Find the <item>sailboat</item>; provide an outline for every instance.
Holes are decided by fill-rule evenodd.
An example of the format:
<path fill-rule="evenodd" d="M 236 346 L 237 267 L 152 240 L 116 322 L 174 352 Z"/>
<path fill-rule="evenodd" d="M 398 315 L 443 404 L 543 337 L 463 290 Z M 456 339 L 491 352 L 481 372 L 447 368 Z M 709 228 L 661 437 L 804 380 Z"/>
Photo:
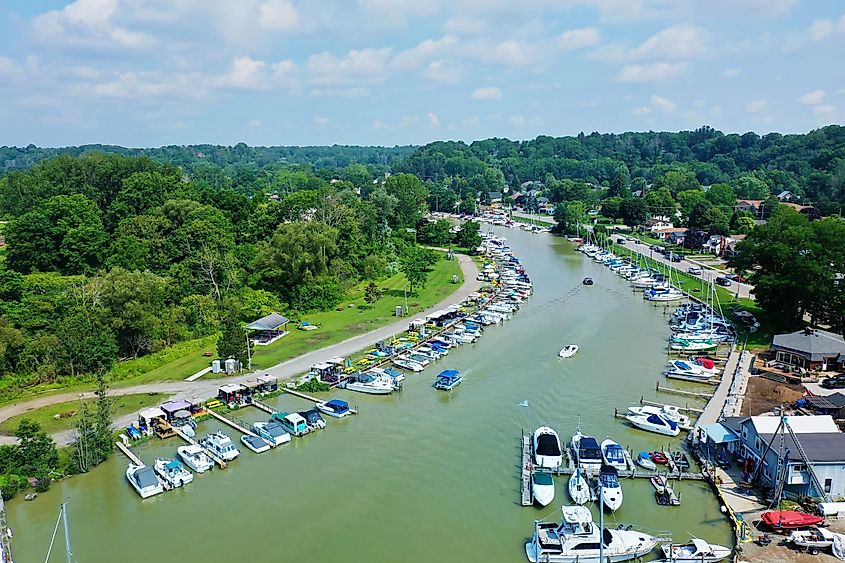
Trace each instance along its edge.
<path fill-rule="evenodd" d="M 581 468 L 577 466 L 575 472 L 571 476 L 568 482 L 568 491 L 569 495 L 576 504 L 582 505 L 592 500 L 593 494 L 590 488 L 588 479 L 583 472 Z"/>
<path fill-rule="evenodd" d="M 75 558 L 72 552 L 70 541 L 70 536 L 68 524 L 67 503 L 62 503 L 60 508 L 59 515 L 52 536 L 45 561 L 49 561 L 60 524 L 63 524 L 65 540 L 66 558 L 68 562 L 74 561 Z"/>

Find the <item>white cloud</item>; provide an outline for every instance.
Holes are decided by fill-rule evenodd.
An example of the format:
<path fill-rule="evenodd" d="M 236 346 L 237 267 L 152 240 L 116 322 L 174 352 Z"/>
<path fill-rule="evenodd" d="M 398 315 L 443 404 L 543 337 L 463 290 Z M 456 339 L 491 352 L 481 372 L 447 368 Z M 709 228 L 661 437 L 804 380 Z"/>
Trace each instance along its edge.
<path fill-rule="evenodd" d="M 59 45 L 72 45 L 92 47 L 104 46 L 137 49 L 152 46 L 154 42 L 151 36 L 144 33 L 130 30 L 114 23 L 113 18 L 118 8 L 118 0 L 77 0 L 66 5 L 62 10 L 52 10 L 35 16 L 32 21 L 32 29 L 37 39 L 42 42 Z"/>
<path fill-rule="evenodd" d="M 430 81 L 451 84 L 459 83 L 461 79 L 461 72 L 450 63 L 442 60 L 438 60 L 430 63 L 422 74 L 423 78 Z"/>
<path fill-rule="evenodd" d="M 686 70 L 688 63 L 676 63 L 658 62 L 660 63 L 638 64 L 630 65 L 623 67 L 616 76 L 616 80 L 622 82 L 652 82 L 665 80 L 676 77 Z"/>
<path fill-rule="evenodd" d="M 320 126 L 324 126 L 329 124 L 331 120 L 327 117 L 323 116 L 315 116 L 313 120 L 314 124 Z"/>
<path fill-rule="evenodd" d="M 267 87 L 264 70 L 266 66 L 266 62 L 259 60 L 255 60 L 248 56 L 243 56 L 233 59 L 229 72 L 220 79 L 219 84 L 226 87 L 249 89 L 258 89 Z"/>
<path fill-rule="evenodd" d="M 440 120 L 438 116 L 434 113 L 433 112 L 429 112 L 428 111 L 427 116 L 428 125 L 432 127 L 438 127 L 440 124 Z"/>
<path fill-rule="evenodd" d="M 676 111 L 677 105 L 669 100 L 663 97 L 656 95 L 652 95 L 650 101 L 652 106 L 656 108 L 665 113 L 672 113 Z"/>
<path fill-rule="evenodd" d="M 712 34 L 705 28 L 691 24 L 680 23 L 665 29 L 653 35 L 635 47 L 631 48 L 619 43 L 610 44 L 600 48 L 591 54 L 591 58 L 607 62 L 622 63 L 647 60 L 662 59 L 682 59 L 705 58 L 713 55 Z"/>
<path fill-rule="evenodd" d="M 477 35 L 483 33 L 487 30 L 487 25 L 483 22 L 476 18 L 458 17 L 447 19 L 444 29 L 447 33 L 461 35 Z"/>
<path fill-rule="evenodd" d="M 263 123 L 261 120 L 257 119 L 251 119 L 246 125 L 247 128 L 254 129 L 259 129 L 263 127 Z"/>
<path fill-rule="evenodd" d="M 599 31 L 595 28 L 583 28 L 566 31 L 560 35 L 558 43 L 562 50 L 573 50 L 597 45 L 601 40 Z"/>
<path fill-rule="evenodd" d="M 295 31 L 299 26 L 300 22 L 299 13 L 296 8 L 289 0 L 267 0 L 260 5 L 259 10 L 259 16 L 258 21 L 260 26 L 265 29 L 272 31 Z"/>
<path fill-rule="evenodd" d="M 359 86 L 362 82 L 370 84 L 383 82 L 386 78 L 385 68 L 391 52 L 391 48 L 367 48 L 360 50 L 351 50 L 345 55 L 339 57 L 327 51 L 310 56 L 306 61 L 304 66 L 310 82 L 319 85 L 354 85 Z"/>
<path fill-rule="evenodd" d="M 474 90 L 471 95 L 471 99 L 476 100 L 498 100 L 502 98 L 502 91 L 497 87 L 490 86 L 486 87 L 481 87 Z"/>
<path fill-rule="evenodd" d="M 357 0 L 357 4 L 367 15 L 371 16 L 369 20 L 371 24 L 375 24 L 384 27 L 406 27 L 410 19 L 418 17 L 423 17 L 432 15 L 438 11 L 440 7 L 436 0 Z"/>
<path fill-rule="evenodd" d="M 729 68 L 724 70 L 720 75 L 724 78 L 733 78 L 741 74 L 742 70 L 743 69 L 737 68 Z"/>
<path fill-rule="evenodd" d="M 480 56 L 485 60 L 510 66 L 527 66 L 536 62 L 536 54 L 534 51 L 533 46 L 526 43 L 514 40 L 507 40 L 496 45 L 491 49 L 484 49 Z"/>
<path fill-rule="evenodd" d="M 829 19 L 823 19 L 815 20 L 810 26 L 808 31 L 811 39 L 815 41 L 822 41 L 836 34 L 845 34 L 845 13 L 836 21 Z"/>
<path fill-rule="evenodd" d="M 643 107 L 637 107 L 632 110 L 632 114 L 636 116 L 640 116 L 647 115 L 651 113 L 651 108 L 646 106 L 641 106 Z"/>
<path fill-rule="evenodd" d="M 821 104 L 824 100 L 826 95 L 825 91 L 820 89 L 816 89 L 803 95 L 799 97 L 798 101 L 802 104 L 807 105 L 817 105 Z"/>
<path fill-rule="evenodd" d="M 837 112 L 837 108 L 830 104 L 821 104 L 813 106 L 813 113 L 818 116 L 825 118 L 831 117 Z"/>
<path fill-rule="evenodd" d="M 428 63 L 442 54 L 447 52 L 458 43 L 458 38 L 448 35 L 438 39 L 428 39 L 420 43 L 414 47 L 397 53 L 393 59 L 392 65 L 403 70 L 415 70 L 423 67 Z"/>
<path fill-rule="evenodd" d="M 759 113 L 764 111 L 768 109 L 768 101 L 765 99 L 758 99 L 750 102 L 745 106 L 746 111 L 750 113 Z"/>

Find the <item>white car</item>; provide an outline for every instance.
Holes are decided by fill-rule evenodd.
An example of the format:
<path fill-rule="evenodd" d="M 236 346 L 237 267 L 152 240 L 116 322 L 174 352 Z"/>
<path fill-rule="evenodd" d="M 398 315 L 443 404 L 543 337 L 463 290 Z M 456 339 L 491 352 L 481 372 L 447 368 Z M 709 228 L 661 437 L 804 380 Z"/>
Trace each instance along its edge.
<path fill-rule="evenodd" d="M 696 266 L 693 266 L 688 268 L 687 272 L 692 275 L 696 275 L 697 276 L 702 274 L 702 270 L 701 268 Z"/>

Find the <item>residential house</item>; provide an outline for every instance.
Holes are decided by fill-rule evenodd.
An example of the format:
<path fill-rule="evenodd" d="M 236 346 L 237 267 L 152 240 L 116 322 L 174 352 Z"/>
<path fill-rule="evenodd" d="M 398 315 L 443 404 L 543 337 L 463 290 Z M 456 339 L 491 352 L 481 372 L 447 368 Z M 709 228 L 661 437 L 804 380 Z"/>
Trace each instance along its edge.
<path fill-rule="evenodd" d="M 714 254 L 718 256 L 723 256 L 729 245 L 735 242 L 733 238 L 722 235 L 711 235 L 702 245 L 703 252 Z"/>
<path fill-rule="evenodd" d="M 655 238 L 662 240 L 671 244 L 675 244 L 682 245 L 688 231 L 688 228 L 673 227 L 668 228 L 656 229 L 652 231 Z"/>
<path fill-rule="evenodd" d="M 536 199 L 538 207 L 538 213 L 545 213 L 554 207 L 550 202 L 548 198 L 544 197 L 538 197 Z"/>
<path fill-rule="evenodd" d="M 747 235 L 743 234 L 733 234 L 729 236 L 730 243 L 728 242 L 723 252 L 723 256 L 727 258 L 732 257 L 736 252 L 736 248 L 738 243 L 745 239 Z"/>
<path fill-rule="evenodd" d="M 673 223 L 663 218 L 654 218 L 654 217 L 646 220 L 643 225 L 649 232 L 654 233 L 658 230 L 665 229 L 670 229 L 674 227 Z"/>
<path fill-rule="evenodd" d="M 823 330 L 811 328 L 807 328 L 793 333 L 774 335 L 771 351 L 775 352 L 775 360 L 780 363 L 809 370 L 819 369 L 824 371 L 839 368 L 845 358 L 845 339 L 839 334 Z"/>
<path fill-rule="evenodd" d="M 761 216 L 764 202 L 765 201 L 761 200 L 737 199 L 735 207 L 736 211 L 744 211 L 749 212 L 756 216 Z"/>
<path fill-rule="evenodd" d="M 501 203 L 503 198 L 501 192 L 494 192 L 490 191 L 489 194 L 490 199 L 491 203 Z"/>
<path fill-rule="evenodd" d="M 789 202 L 795 199 L 799 198 L 787 190 L 785 190 L 776 195 L 777 199 L 782 202 Z"/>

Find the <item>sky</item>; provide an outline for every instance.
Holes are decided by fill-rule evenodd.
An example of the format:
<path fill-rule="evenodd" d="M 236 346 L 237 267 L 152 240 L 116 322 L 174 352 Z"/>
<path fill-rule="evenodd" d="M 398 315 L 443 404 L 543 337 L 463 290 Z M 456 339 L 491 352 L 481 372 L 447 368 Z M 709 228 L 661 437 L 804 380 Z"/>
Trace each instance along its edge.
<path fill-rule="evenodd" d="M 0 145 L 60 146 L 99 143 L 139 147 L 201 143 L 267 145 L 406 145 L 448 139 L 469 141 L 492 137 L 517 139 L 584 133 L 694 129 L 705 124 L 726 132 L 802 132 L 845 120 L 845 3 L 841 0 L 74 0 L 4 0 L 0 2 Z"/>

